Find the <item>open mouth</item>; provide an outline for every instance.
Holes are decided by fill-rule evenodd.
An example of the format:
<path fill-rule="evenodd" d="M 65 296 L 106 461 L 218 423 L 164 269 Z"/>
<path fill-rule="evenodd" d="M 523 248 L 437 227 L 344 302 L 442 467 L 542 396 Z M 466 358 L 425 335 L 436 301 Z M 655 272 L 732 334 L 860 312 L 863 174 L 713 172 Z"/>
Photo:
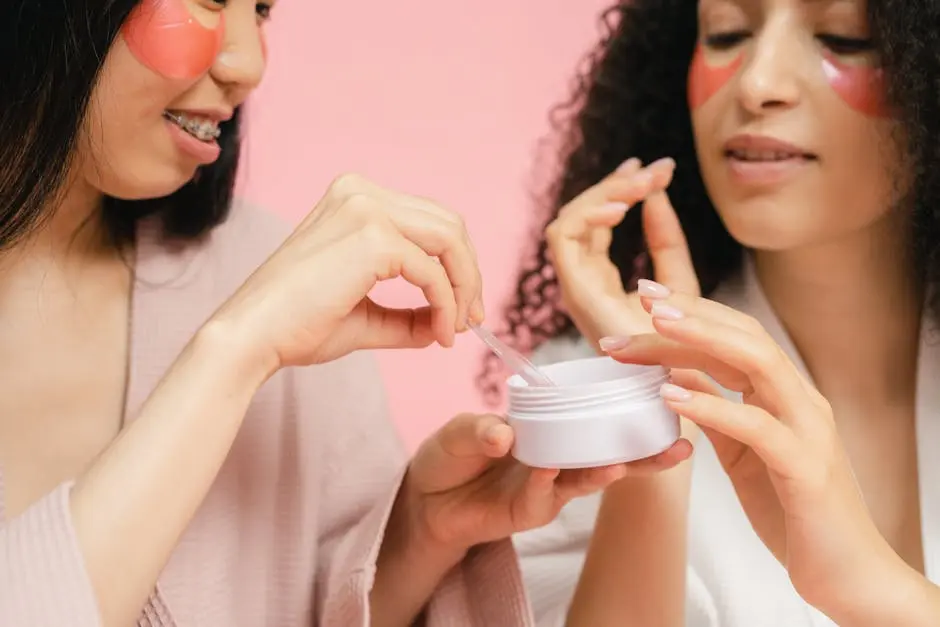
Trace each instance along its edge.
<path fill-rule="evenodd" d="M 725 157 L 731 159 L 738 161 L 752 163 L 769 163 L 791 161 L 797 160 L 804 161 L 813 161 L 818 160 L 816 156 L 809 153 L 785 151 L 751 150 L 730 149 L 725 151 Z"/>
<path fill-rule="evenodd" d="M 220 136 L 221 132 L 218 121 L 203 117 L 176 111 L 167 110 L 163 113 L 163 117 L 176 125 L 195 138 L 206 143 L 212 143 Z"/>

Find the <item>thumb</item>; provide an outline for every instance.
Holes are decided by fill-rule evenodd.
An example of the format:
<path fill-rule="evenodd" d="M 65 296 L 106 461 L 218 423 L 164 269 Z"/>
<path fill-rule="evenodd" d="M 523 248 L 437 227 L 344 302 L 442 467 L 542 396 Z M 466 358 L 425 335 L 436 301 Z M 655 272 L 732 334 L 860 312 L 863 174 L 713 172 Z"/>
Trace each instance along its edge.
<path fill-rule="evenodd" d="M 677 215 L 665 190 L 659 190 L 648 196 L 644 204 L 642 215 L 643 227 L 650 258 L 653 265 L 654 280 L 675 290 L 696 295 L 700 294 L 700 288 L 693 264 L 687 241 Z"/>
<path fill-rule="evenodd" d="M 411 472 L 417 488 L 424 494 L 448 491 L 474 480 L 492 466 L 494 461 L 505 457 L 512 447 L 514 435 L 512 430 L 500 416 L 489 415 L 462 414 L 448 422 L 420 446 L 412 461 Z"/>

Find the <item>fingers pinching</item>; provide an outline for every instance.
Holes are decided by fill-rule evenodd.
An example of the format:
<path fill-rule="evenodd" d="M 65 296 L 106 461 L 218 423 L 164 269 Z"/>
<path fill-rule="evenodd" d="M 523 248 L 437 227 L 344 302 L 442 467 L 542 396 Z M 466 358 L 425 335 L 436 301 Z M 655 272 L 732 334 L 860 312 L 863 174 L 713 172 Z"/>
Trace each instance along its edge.
<path fill-rule="evenodd" d="M 482 294 L 482 279 L 475 250 L 461 216 L 430 201 L 386 189 L 363 177 L 351 173 L 337 178 L 330 187 L 326 197 L 332 210 L 358 215 L 360 223 L 367 224 L 376 219 L 387 220 L 395 226 L 403 237 L 422 249 L 426 255 L 440 262 L 452 286 L 455 302 L 454 331 L 465 331 L 468 318 L 479 322 L 483 317 Z"/>
<path fill-rule="evenodd" d="M 557 218 L 551 223 L 546 231 L 546 236 L 550 243 L 565 239 L 579 239 L 593 226 L 604 226 L 611 227 L 617 224 L 630 207 L 641 201 L 655 189 L 664 189 L 671 179 L 675 163 L 670 159 L 663 159 L 643 168 L 638 160 L 630 159 L 611 175 L 584 192 L 560 211 Z"/>
<path fill-rule="evenodd" d="M 437 341 L 443 346 L 451 346 L 454 341 L 457 314 L 456 301 L 451 283 L 442 267 L 415 244 L 408 240 L 397 236 L 388 229 L 376 227 L 366 231 L 368 242 L 374 243 L 372 250 L 381 257 L 381 266 L 376 278 L 382 281 L 400 276 L 413 285 L 421 289 L 430 307 L 432 324 Z"/>

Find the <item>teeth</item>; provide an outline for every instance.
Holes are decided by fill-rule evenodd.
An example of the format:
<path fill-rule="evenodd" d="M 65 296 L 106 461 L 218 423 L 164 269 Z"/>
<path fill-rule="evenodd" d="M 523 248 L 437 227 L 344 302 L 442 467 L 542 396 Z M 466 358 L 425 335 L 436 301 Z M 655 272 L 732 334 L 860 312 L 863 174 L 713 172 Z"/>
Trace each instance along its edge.
<path fill-rule="evenodd" d="M 163 114 L 167 119 L 175 123 L 190 134 L 199 139 L 206 142 L 213 141 L 219 137 L 221 132 L 217 122 L 196 116 L 191 116 L 184 113 L 175 113 L 167 111 Z"/>
<path fill-rule="evenodd" d="M 802 155 L 795 153 L 772 151 L 744 150 L 731 150 L 730 155 L 736 159 L 746 161 L 779 161 L 797 158 L 802 158 Z"/>

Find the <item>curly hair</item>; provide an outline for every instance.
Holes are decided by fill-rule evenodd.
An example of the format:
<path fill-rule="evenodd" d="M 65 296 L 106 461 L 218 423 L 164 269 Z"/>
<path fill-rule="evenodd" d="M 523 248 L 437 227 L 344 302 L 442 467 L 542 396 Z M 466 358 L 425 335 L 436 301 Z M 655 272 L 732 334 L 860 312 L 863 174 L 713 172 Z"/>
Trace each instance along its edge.
<path fill-rule="evenodd" d="M 507 327 L 502 336 L 524 352 L 530 352 L 546 341 L 561 336 L 577 337 L 578 331 L 560 306 L 560 292 L 548 255 L 543 230 L 563 206 L 603 178 L 629 157 L 637 157 L 646 163 L 669 155 L 678 164 L 668 193 L 687 237 L 693 263 L 705 297 L 741 266 L 742 246 L 728 233 L 707 193 L 699 169 L 687 98 L 687 76 L 697 37 L 697 2 L 686 0 L 626 0 L 605 10 L 600 18 L 601 40 L 587 57 L 568 100 L 552 110 L 552 125 L 560 144 L 559 171 L 542 195 L 543 214 L 534 251 L 524 261 L 514 294 L 504 311 Z M 935 0 L 869 0 L 868 9 L 873 41 L 880 54 L 887 80 L 887 101 L 899 121 L 912 184 L 903 202 L 913 213 L 917 262 L 929 289 L 931 311 L 940 318 L 940 180 L 940 30 L 940 3 Z M 637 279 L 650 277 L 646 246 L 642 232 L 640 210 L 630 211 L 614 231 L 609 253 L 627 290 L 634 291 Z M 501 364 L 488 354 L 478 381 L 488 401 L 494 404 L 500 399 Z"/>

